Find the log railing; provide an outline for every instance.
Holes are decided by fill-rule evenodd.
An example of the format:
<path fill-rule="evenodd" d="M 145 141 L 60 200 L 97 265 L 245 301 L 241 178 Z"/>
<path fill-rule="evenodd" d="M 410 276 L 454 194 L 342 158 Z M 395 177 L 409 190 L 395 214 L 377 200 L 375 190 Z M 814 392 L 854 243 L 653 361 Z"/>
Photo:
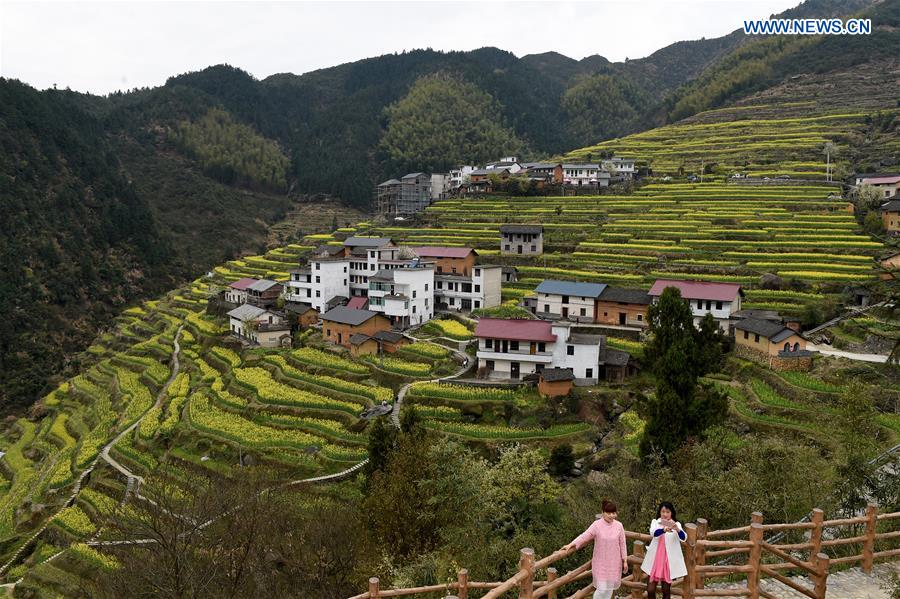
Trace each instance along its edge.
<path fill-rule="evenodd" d="M 900 512 L 879 514 L 875 505 L 870 504 L 863 515 L 851 518 L 825 520 L 823 510 L 813 509 L 809 522 L 764 524 L 762 513 L 752 513 L 749 526 L 710 531 L 704 518 L 685 525 L 686 542 L 682 544 L 688 575 L 672 584 L 672 595 L 688 599 L 703 597 L 744 597 L 770 599 L 775 597 L 759 587 L 762 578 L 772 579 L 811 599 L 825 599 L 829 569 L 833 566 L 859 563 L 864 572 L 871 573 L 875 560 L 900 557 L 900 530 L 878 532 L 879 524 L 900 523 Z M 381 590 L 379 578 L 369 579 L 369 590 L 349 599 L 370 599 L 441 594 L 449 599 L 489 599 L 498 599 L 515 590 L 519 599 L 586 599 L 594 592 L 591 582 L 567 595 L 562 595 L 562 589 L 591 576 L 591 562 L 586 562 L 561 576 L 552 564 L 575 553 L 575 549 L 557 551 L 537 561 L 533 549 L 521 549 L 518 570 L 509 580 L 495 582 L 470 581 L 467 569 L 459 570 L 456 581 L 423 587 Z M 626 539 L 632 543 L 633 550 L 627 559 L 632 571 L 622 579 L 622 587 L 630 592 L 631 599 L 642 599 L 648 586 L 640 566 L 651 538 L 648 534 L 626 531 Z M 766 542 L 765 536 L 767 532 L 795 533 L 803 536 L 803 542 L 786 543 Z M 734 588 L 709 588 L 706 579 L 728 578 Z M 860 553 L 830 557 L 824 551 L 843 553 L 846 547 L 855 544 L 861 546 Z M 799 572 L 813 582 L 812 588 L 800 584 L 785 572 Z M 840 536 L 842 528 L 854 533 L 863 532 L 852 536 Z M 888 548 L 882 547 L 885 541 L 893 541 Z"/>

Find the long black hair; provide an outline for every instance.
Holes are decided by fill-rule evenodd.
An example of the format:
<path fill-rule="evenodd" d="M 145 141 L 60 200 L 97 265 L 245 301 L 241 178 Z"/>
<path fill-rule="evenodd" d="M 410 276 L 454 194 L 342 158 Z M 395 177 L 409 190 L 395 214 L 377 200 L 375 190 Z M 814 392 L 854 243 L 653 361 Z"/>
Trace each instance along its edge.
<path fill-rule="evenodd" d="M 675 508 L 671 502 L 667 501 L 664 501 L 659 504 L 658 510 L 657 508 L 656 518 L 659 519 L 661 518 L 661 509 L 665 508 L 669 509 L 671 513 L 671 520 L 677 521 L 677 516 Z"/>

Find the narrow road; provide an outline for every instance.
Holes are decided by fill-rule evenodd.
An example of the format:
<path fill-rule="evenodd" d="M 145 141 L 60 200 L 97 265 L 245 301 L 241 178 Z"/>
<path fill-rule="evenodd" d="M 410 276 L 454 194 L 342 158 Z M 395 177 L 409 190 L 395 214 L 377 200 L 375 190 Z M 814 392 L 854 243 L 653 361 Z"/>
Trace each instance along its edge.
<path fill-rule="evenodd" d="M 409 334 L 406 335 L 417 342 L 428 342 L 448 350 L 455 354 L 462 365 L 461 369 L 454 374 L 424 381 L 415 381 L 405 384 L 399 391 L 391 413 L 391 421 L 396 428 L 400 428 L 400 414 L 403 400 L 408 391 L 414 384 L 423 383 L 441 382 L 458 378 L 470 370 L 476 360 L 471 360 L 467 354 L 458 350 L 450 348 L 426 339 L 417 338 Z"/>
<path fill-rule="evenodd" d="M 172 355 L 172 367 L 170 377 L 158 392 L 155 403 L 133 423 L 122 431 L 101 450 L 100 457 L 110 465 L 129 479 L 137 480 L 140 485 L 144 482 L 142 477 L 133 473 L 108 454 L 112 448 L 124 437 L 138 427 L 151 409 L 161 407 L 169 387 L 179 373 L 180 369 L 180 362 L 179 357 L 180 347 L 178 339 L 184 326 L 183 323 L 176 332 L 174 339 L 174 347 Z"/>
<path fill-rule="evenodd" d="M 811 343 L 807 343 L 807 349 L 818 352 L 824 355 L 844 358 L 856 361 L 860 361 L 874 363 L 886 363 L 888 359 L 888 355 L 865 353 L 858 353 L 832 349 L 827 345 L 819 345 Z"/>

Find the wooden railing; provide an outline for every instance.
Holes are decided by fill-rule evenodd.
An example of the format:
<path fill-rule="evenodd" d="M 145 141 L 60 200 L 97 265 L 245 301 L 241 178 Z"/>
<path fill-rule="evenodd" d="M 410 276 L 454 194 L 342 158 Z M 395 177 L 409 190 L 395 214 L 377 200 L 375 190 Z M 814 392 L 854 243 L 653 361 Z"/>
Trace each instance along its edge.
<path fill-rule="evenodd" d="M 775 580 L 811 599 L 825 599 L 829 569 L 833 566 L 859 563 L 865 573 L 871 573 L 874 561 L 900 556 L 900 530 L 878 532 L 878 523 L 900 522 L 900 512 L 879 514 L 875 505 L 870 504 L 863 515 L 851 518 L 825 520 L 823 510 L 814 509 L 810 521 L 790 524 L 765 524 L 761 513 L 752 513 L 749 526 L 709 531 L 707 521 L 703 519 L 685 525 L 686 541 L 683 545 L 687 576 L 672 584 L 672 595 L 690 599 L 698 597 L 742 597 L 774 599 L 775 595 L 760 589 L 760 580 L 765 577 Z M 449 599 L 476 599 L 470 591 L 488 591 L 480 599 L 497 599 L 514 590 L 520 599 L 561 599 L 561 587 L 591 577 L 591 565 L 589 561 L 562 575 L 551 565 L 578 550 L 559 550 L 537 561 L 532 548 L 521 549 L 518 571 L 508 580 L 497 582 L 470 582 L 467 569 L 459 570 L 457 580 L 449 583 L 411 588 L 381 590 L 379 578 L 369 578 L 369 590 L 349 599 L 372 599 L 442 593 Z M 649 534 L 626 531 L 626 539 L 632 543 L 632 553 L 627 557 L 632 571 L 622 579 L 622 587 L 630 591 L 631 599 L 641 599 L 647 587 L 646 577 L 641 569 L 647 543 L 652 540 Z M 787 543 L 766 542 L 765 535 L 773 532 L 802 534 L 803 542 Z M 728 578 L 733 584 L 745 580 L 747 586 L 731 585 L 738 588 L 707 588 L 706 581 L 713 578 Z M 568 595 L 566 599 L 587 599 L 594 591 L 591 583 Z M 790 571 L 801 573 L 813 582 L 813 589 L 803 585 L 784 574 Z M 830 557 L 824 551 L 841 553 L 846 546 L 855 545 L 862 547 L 860 553 Z M 852 536 L 839 536 L 840 530 L 849 528 L 852 533 L 863 532 Z M 894 540 L 890 548 L 879 548 L 877 544 Z"/>

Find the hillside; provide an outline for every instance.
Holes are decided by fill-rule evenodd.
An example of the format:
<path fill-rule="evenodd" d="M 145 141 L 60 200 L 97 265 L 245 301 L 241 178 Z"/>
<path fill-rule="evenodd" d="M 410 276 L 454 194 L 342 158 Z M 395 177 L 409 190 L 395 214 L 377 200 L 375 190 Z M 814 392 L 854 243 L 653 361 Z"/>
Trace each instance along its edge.
<path fill-rule="evenodd" d="M 562 401 L 545 401 L 531 389 L 468 387 L 430 381 L 460 369 L 445 338 L 470 339 L 470 328 L 454 320 L 439 320 L 414 333 L 422 339 L 391 356 L 356 359 L 324 342 L 319 331 L 304 329 L 294 349 L 242 348 L 228 338 L 226 320 L 204 312 L 208 296 L 225 283 L 247 276 L 284 277 L 316 244 L 334 242 L 351 233 L 385 233 L 406 244 L 475 245 L 484 260 L 517 266 L 520 281 L 504 287 L 504 301 L 515 301 L 545 277 L 559 275 L 643 288 L 658 275 L 741 282 L 747 286 L 747 307 L 777 309 L 789 314 L 834 301 L 843 282 L 872 282 L 871 255 L 883 246 L 858 233 L 856 224 L 826 187 L 742 188 L 718 184 L 646 186 L 639 195 L 554 198 L 552 205 L 530 198 L 491 198 L 443 201 L 428 210 L 428 228 L 383 228 L 364 223 L 218 266 L 212 274 L 120 314 L 111 332 L 98 338 L 83 357 L 84 369 L 42 400 L 33 418 L 10 421 L 2 432 L 4 490 L 0 503 L 3 572 L 21 591 L 74 596 L 131 563 L 128 548 L 83 545 L 121 538 L 119 503 L 149 510 L 147 502 L 131 502 L 125 472 L 142 477 L 145 496 L 163 498 L 171 476 L 193 496 L 195 481 L 206 480 L 226 488 L 229 481 L 264 475 L 271 485 L 340 472 L 362 462 L 378 426 L 360 417 L 361 410 L 395 398 L 400 387 L 410 385 L 400 413 L 416 406 L 426 444 L 444 460 L 467 457 L 465 446 L 491 458 L 495 472 L 512 475 L 515 454 L 500 453 L 501 444 L 515 441 L 539 452 L 526 456 L 544 477 L 545 457 L 556 445 L 569 445 L 594 468 L 609 469 L 598 488 L 575 481 L 565 491 L 550 480 L 540 496 L 566 502 L 575 515 L 572 521 L 534 503 L 504 506 L 503 525 L 468 521 L 469 533 L 493 537 L 471 564 L 482 579 L 502 578 L 503 556 L 525 541 L 545 552 L 564 542 L 586 510 L 595 510 L 597 492 L 623 494 L 628 483 L 642 496 L 650 479 L 627 482 L 615 473 L 630 477 L 643 427 L 639 398 L 653 387 L 646 374 L 623 385 L 602 384 Z M 690 450 L 671 474 L 686 485 L 700 462 L 718 468 L 714 477 L 745 488 L 731 500 L 719 495 L 714 506 L 695 487 L 678 494 L 679 505 L 728 525 L 743 522 L 750 507 L 796 520 L 814 503 L 824 506 L 833 483 L 833 456 L 842 456 L 843 434 L 820 417 L 844 418 L 843 398 L 854 381 L 876 383 L 889 398 L 900 392 L 896 369 L 822 359 L 811 374 L 777 373 L 736 358 L 711 381 L 728 393 L 731 408 L 724 429 L 708 444 Z M 486 468 L 482 458 L 443 469 L 418 453 L 404 477 L 366 496 L 357 477 L 319 490 L 296 488 L 303 509 L 323 504 L 343 515 L 352 505 L 389 506 L 430 510 L 450 504 L 410 496 L 412 471 L 457 476 L 429 482 L 463 500 L 473 492 L 510 493 L 482 472 L 463 477 L 455 468 Z M 500 257 L 495 249 L 499 223 L 543 221 L 548 230 L 547 255 L 535 258 Z M 337 585 L 347 597 L 376 565 L 338 539 L 308 541 L 353 552 Z M 900 428 L 897 414 L 875 413 L 871 425 L 872 451 L 896 444 Z M 407 527 L 380 517 L 364 527 L 372 542 L 432 531 L 428 526 Z M 462 548 L 441 543 L 414 550 L 416 560 L 451 560 Z M 794 281 L 792 289 L 766 289 L 756 285 L 761 272 L 775 272 Z M 395 579 L 407 582 L 429 580 L 412 560 Z M 609 343 L 642 358 L 641 344 L 612 337 Z M 564 531 L 552 536 L 543 527 L 562 518 Z M 779 464 L 778 484 L 766 483 L 772 464 Z M 177 376 L 166 386 L 173 373 L 176 338 L 180 347 Z M 643 518 L 637 501 L 622 518 Z M 442 530 L 450 531 L 461 513 L 455 509 Z M 591 458 L 592 446 L 603 437 L 601 453 Z M 483 486 L 458 487 L 466 479 Z"/>

